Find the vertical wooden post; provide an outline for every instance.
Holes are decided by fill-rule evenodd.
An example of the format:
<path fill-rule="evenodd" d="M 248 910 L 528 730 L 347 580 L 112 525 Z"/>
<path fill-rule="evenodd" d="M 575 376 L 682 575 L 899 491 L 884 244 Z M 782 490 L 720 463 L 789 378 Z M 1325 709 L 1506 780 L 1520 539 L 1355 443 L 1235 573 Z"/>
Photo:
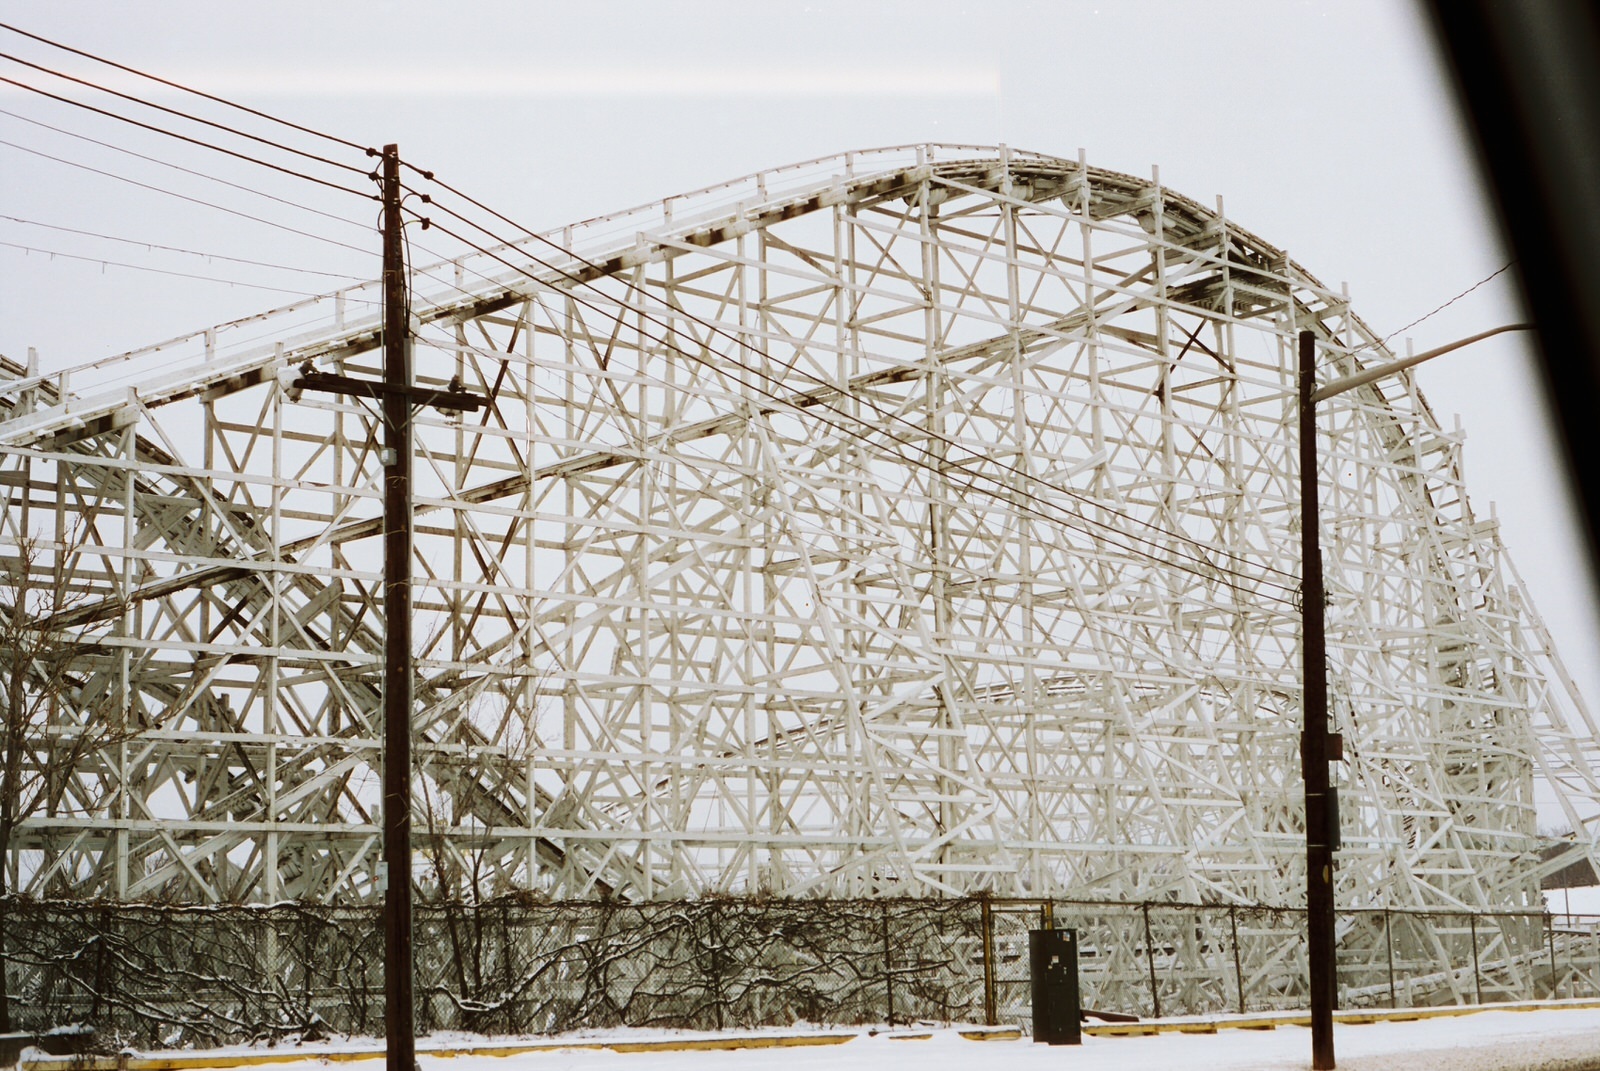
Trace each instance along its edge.
<path fill-rule="evenodd" d="M 1318 468 L 1315 411 L 1315 338 L 1309 330 L 1299 333 L 1299 449 L 1301 493 L 1303 660 L 1303 708 L 1302 765 L 1307 852 L 1307 892 L 1308 962 L 1313 1071 L 1330 1071 L 1335 1067 L 1332 1014 L 1336 998 L 1335 927 L 1332 879 L 1333 856 L 1329 833 L 1328 796 L 1326 654 L 1324 627 L 1324 591 L 1319 532 Z"/>
<path fill-rule="evenodd" d="M 1244 1015 L 1246 1011 L 1245 994 L 1235 905 L 1229 904 L 1228 908 L 1236 979 L 1236 986 L 1238 997 L 1237 1008 L 1239 1015 Z"/>
<path fill-rule="evenodd" d="M 1559 999 L 1559 986 L 1558 971 L 1553 939 L 1553 919 L 1547 913 L 1544 917 L 1551 968 L 1551 982 L 1549 999 Z"/>
<path fill-rule="evenodd" d="M 890 1027 L 895 1026 L 895 1001 L 893 977 L 892 953 L 889 936 L 889 908 L 887 902 L 880 901 L 881 916 L 880 917 L 882 950 L 886 988 L 887 1022 Z"/>
<path fill-rule="evenodd" d="M 981 905 L 981 922 L 983 953 L 985 1024 L 991 1026 L 997 1025 L 997 1004 L 995 970 L 993 913 L 991 903 L 986 898 Z"/>
<path fill-rule="evenodd" d="M 415 1071 L 412 935 L 411 775 L 412 664 L 411 659 L 411 565 L 413 532 L 410 497 L 412 455 L 411 402 L 404 390 L 411 385 L 408 292 L 402 243 L 398 146 L 385 145 L 382 155 L 383 249 L 383 382 L 384 456 L 384 573 L 385 651 L 383 690 L 383 770 L 382 775 L 385 890 L 385 1023 L 387 1071 Z"/>
<path fill-rule="evenodd" d="M 1154 945 L 1150 920 L 1150 904 L 1146 901 L 1142 906 L 1149 982 L 1152 998 L 1153 1018 L 1161 1018 L 1161 1008 L 1156 970 L 1154 964 Z"/>
<path fill-rule="evenodd" d="M 1391 1003 L 1391 1009 L 1397 1007 L 1396 987 L 1393 944 L 1392 935 L 1392 917 L 1389 908 L 1384 908 L 1384 921 L 1388 970 L 1388 978 Z"/>
<path fill-rule="evenodd" d="M 1475 992 L 1476 1003 L 1482 1005 L 1483 1003 L 1476 920 L 1476 912 L 1469 913 L 1469 924 L 1472 949 L 1472 960 L 1474 972 Z"/>

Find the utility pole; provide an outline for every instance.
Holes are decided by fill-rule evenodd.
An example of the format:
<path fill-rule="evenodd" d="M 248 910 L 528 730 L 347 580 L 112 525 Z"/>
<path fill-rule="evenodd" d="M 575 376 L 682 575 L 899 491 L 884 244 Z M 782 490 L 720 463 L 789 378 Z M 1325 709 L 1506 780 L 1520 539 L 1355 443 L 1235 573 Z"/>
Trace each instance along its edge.
<path fill-rule="evenodd" d="M 404 261 L 398 147 L 386 144 L 382 154 L 383 286 L 383 383 L 384 559 L 385 652 L 383 694 L 382 818 L 384 830 L 385 1026 L 387 1071 L 415 1071 L 412 933 L 411 783 L 411 740 L 412 696 L 410 578 L 413 538 L 410 492 L 412 464 L 411 404 L 403 390 L 412 384 L 409 330 L 409 290 Z"/>
<path fill-rule="evenodd" d="M 412 385 L 409 291 L 403 247 L 398 145 L 390 144 L 382 149 L 381 184 L 383 247 L 383 376 L 380 382 L 315 371 L 308 362 L 287 387 L 291 402 L 307 390 L 378 400 L 382 419 L 385 653 L 382 690 L 383 726 L 382 793 L 383 853 L 380 875 L 384 894 L 386 1071 L 416 1071 L 412 947 L 411 752 L 413 699 L 411 565 L 413 538 L 411 495 L 413 406 L 424 405 L 455 413 L 478 410 L 482 400 L 453 379 L 444 391 Z"/>
<path fill-rule="evenodd" d="M 1496 327 L 1407 358 L 1368 368 L 1317 388 L 1315 381 L 1315 335 L 1309 330 L 1299 332 L 1298 375 L 1300 482 L 1301 486 L 1303 709 L 1302 762 L 1307 850 L 1307 940 L 1313 1071 L 1330 1071 L 1334 1068 L 1333 1013 L 1337 999 L 1336 933 L 1333 882 L 1334 853 L 1339 847 L 1339 811 L 1336 793 L 1329 786 L 1328 762 L 1343 760 L 1342 736 L 1328 732 L 1324 585 L 1319 533 L 1319 476 L 1315 416 L 1318 403 L 1474 343 L 1507 332 L 1533 330 L 1532 324 L 1518 323 Z"/>
<path fill-rule="evenodd" d="M 1324 622 L 1325 599 L 1319 533 L 1318 469 L 1315 414 L 1315 337 L 1310 330 L 1299 334 L 1299 454 L 1301 487 L 1303 708 L 1302 767 L 1307 853 L 1307 940 L 1313 1071 L 1329 1071 L 1335 1067 L 1332 1015 L 1336 998 L 1336 966 L 1332 828 L 1337 819 L 1336 803 L 1330 807 L 1328 762 L 1327 667 Z"/>

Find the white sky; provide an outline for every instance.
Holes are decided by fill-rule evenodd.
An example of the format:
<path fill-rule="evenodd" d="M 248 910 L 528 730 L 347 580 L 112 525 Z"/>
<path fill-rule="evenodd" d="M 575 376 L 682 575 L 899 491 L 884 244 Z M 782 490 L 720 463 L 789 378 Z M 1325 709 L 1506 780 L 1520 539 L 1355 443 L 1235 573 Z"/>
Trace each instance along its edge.
<path fill-rule="evenodd" d="M 1207 204 L 1221 193 L 1229 217 L 1281 247 L 1330 285 L 1348 281 L 1357 311 L 1382 335 L 1398 330 L 1506 263 L 1477 186 L 1448 90 L 1417 13 L 1400 0 L 1147 2 L 883 0 L 548 4 L 273 0 L 249 5 L 183 0 L 0 0 L 0 20 L 366 144 L 398 143 L 403 155 L 533 229 L 553 227 L 755 171 L 850 149 L 927 140 L 1017 146 L 1142 175 L 1159 163 L 1162 183 Z M 372 224 L 371 204 L 203 154 L 0 84 L 0 176 L 0 243 L 0 267 L 0 352 L 20 360 L 35 346 L 45 370 L 72 365 L 283 303 L 288 295 L 111 266 L 105 260 L 317 292 L 340 285 L 337 278 L 301 276 L 38 227 L 42 223 L 148 243 L 363 276 L 376 274 L 376 234 L 232 192 L 40 127 L 40 121 Z M 1458 412 L 1468 433 L 1467 482 L 1480 515 L 1495 505 L 1517 563 L 1588 699 L 1600 702 L 1600 626 L 1524 342 L 1510 335 L 1440 359 L 1418 375 L 1447 428 Z M 1407 332 L 1420 350 L 1520 318 L 1504 275 Z M 14 145 L 273 218 L 356 246 L 360 252 L 312 241 L 43 158 Z M 105 71 L 5 32 L 0 50 L 96 78 Z"/>

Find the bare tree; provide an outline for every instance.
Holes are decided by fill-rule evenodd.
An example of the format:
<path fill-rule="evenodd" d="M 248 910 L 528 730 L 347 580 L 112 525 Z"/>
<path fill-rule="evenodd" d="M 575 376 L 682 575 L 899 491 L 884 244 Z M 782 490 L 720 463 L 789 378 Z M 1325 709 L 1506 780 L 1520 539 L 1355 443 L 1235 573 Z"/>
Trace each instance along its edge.
<path fill-rule="evenodd" d="M 121 733 L 114 721 L 82 709 L 73 700 L 81 692 L 86 659 L 79 639 L 52 628 L 52 620 L 71 603 L 71 566 L 79 540 L 58 541 L 25 532 L 0 551 L 0 917 L 0 1031 L 10 1030 L 6 906 L 19 868 L 14 853 L 17 835 L 27 820 L 40 813 L 55 814 L 65 806 L 88 807 L 92 802 L 70 797 L 79 767 L 98 750 L 114 744 Z"/>

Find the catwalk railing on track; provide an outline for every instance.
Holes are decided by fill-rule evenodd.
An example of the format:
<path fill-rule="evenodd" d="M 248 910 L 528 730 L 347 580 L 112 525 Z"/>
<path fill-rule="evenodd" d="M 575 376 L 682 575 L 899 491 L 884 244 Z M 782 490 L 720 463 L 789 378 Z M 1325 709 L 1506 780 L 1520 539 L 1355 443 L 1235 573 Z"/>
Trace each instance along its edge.
<path fill-rule="evenodd" d="M 418 1029 L 526 1035 L 622 1026 L 727 1029 L 809 1022 L 839 1025 L 927 1020 L 1029 1024 L 1026 931 L 1045 923 L 1079 930 L 1084 1006 L 1145 1016 L 1292 1009 L 1304 1000 L 1303 912 L 1295 909 L 1170 903 L 1126 904 L 986 899 L 784 900 L 705 898 L 640 904 L 504 900 L 475 905 L 423 904 L 415 911 Z M 103 1044 L 170 1047 L 336 1034 L 382 1034 L 382 929 L 376 908 L 306 905 L 184 907 L 12 900 L 0 904 L 13 1028 L 38 1031 L 71 1023 L 92 1023 Z M 1339 913 L 1341 1006 L 1398 1007 L 1600 995 L 1600 920 L 1535 913 L 1359 910 Z"/>

